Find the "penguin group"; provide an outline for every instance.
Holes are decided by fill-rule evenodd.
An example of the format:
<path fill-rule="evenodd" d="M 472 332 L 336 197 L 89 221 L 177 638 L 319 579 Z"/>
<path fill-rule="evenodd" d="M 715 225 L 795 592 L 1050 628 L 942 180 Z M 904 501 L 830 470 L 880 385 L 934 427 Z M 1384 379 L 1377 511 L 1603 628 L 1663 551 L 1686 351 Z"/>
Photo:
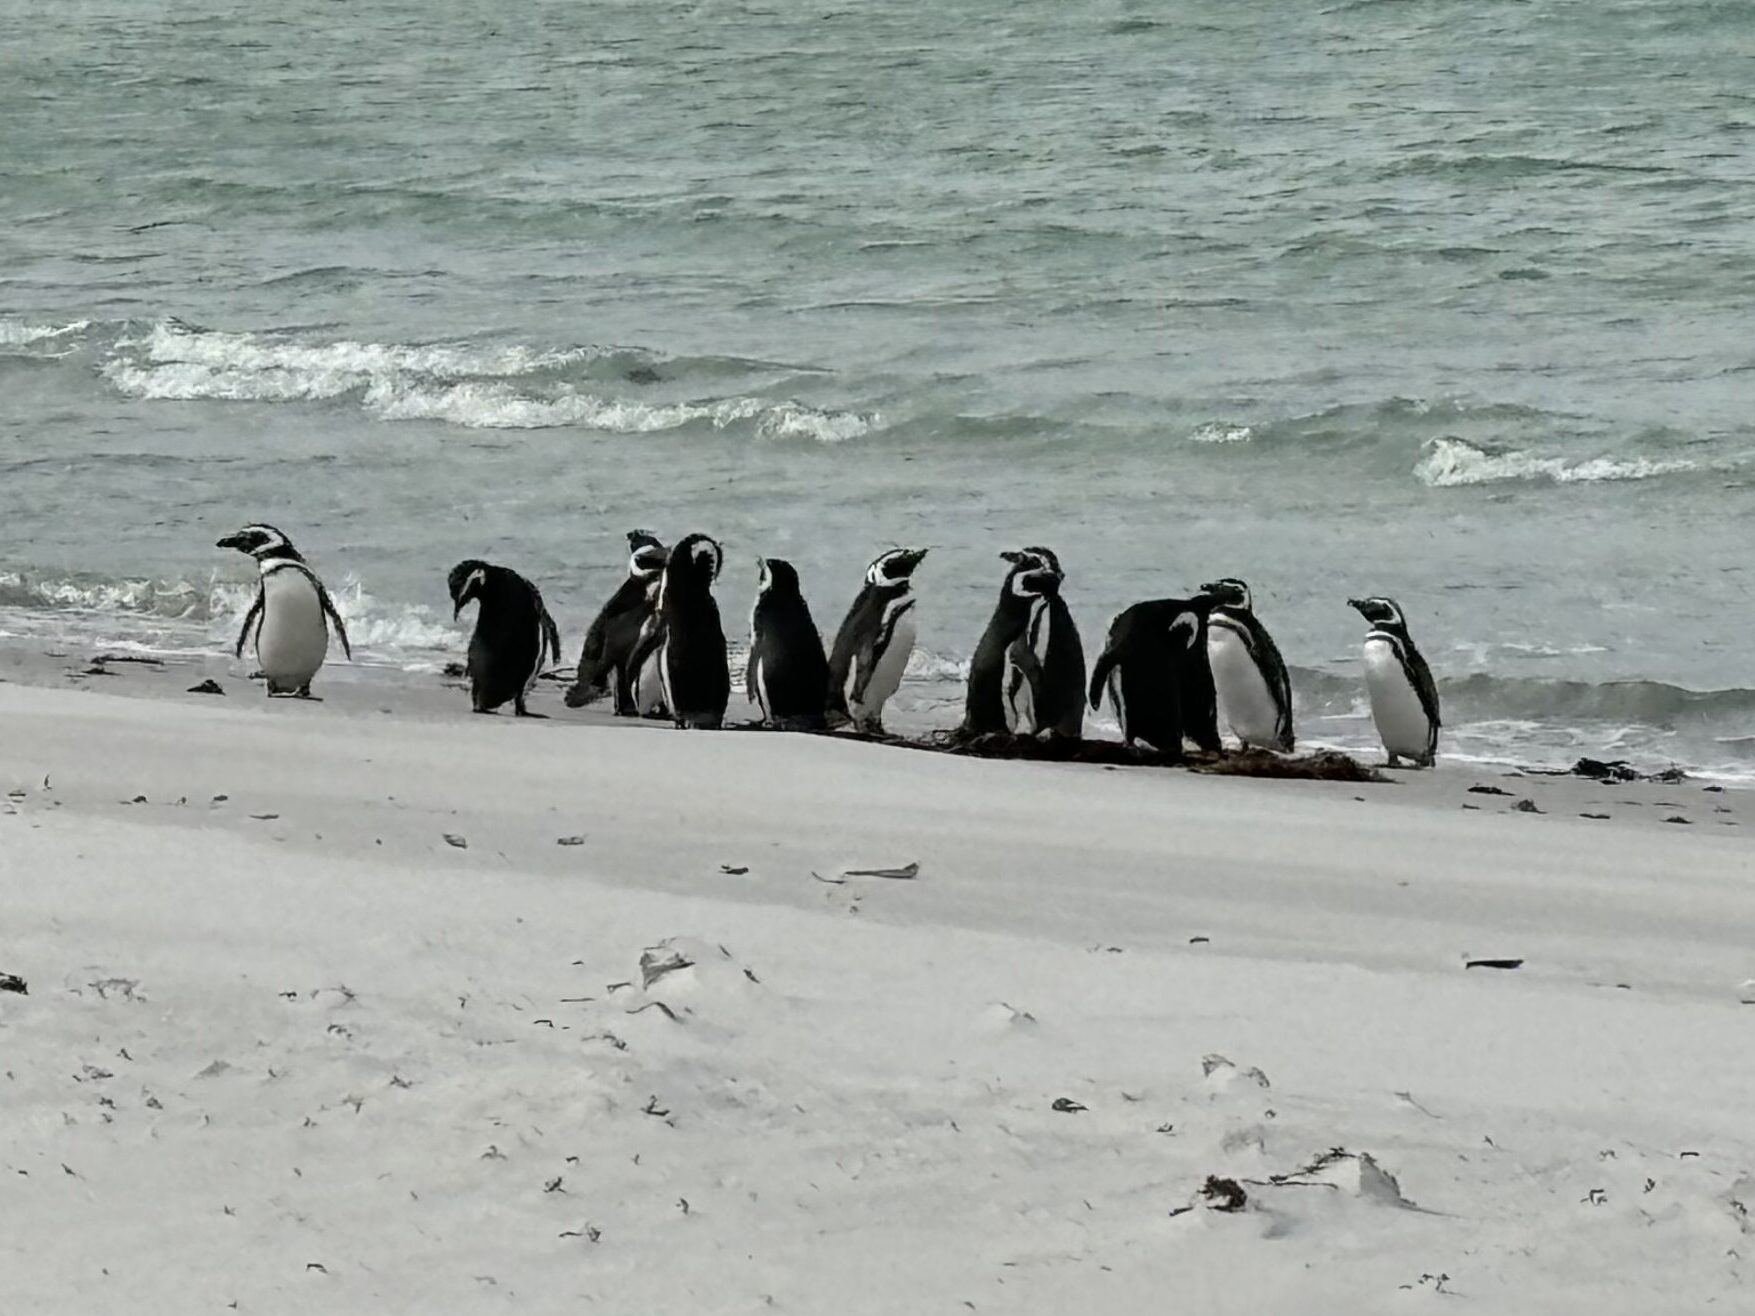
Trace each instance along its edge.
<path fill-rule="evenodd" d="M 1222 726 L 1242 748 L 1289 755 L 1296 747 L 1289 671 L 1241 578 L 1204 583 L 1194 595 L 1133 603 L 1113 619 L 1091 669 L 1064 593 L 1065 573 L 1055 552 L 1039 545 L 1004 551 L 999 598 L 971 658 L 960 735 L 1080 740 L 1087 710 L 1110 704 L 1124 740 L 1176 761 L 1189 745 L 1208 754 L 1222 751 Z M 930 550 L 896 547 L 874 558 L 830 645 L 825 646 L 793 565 L 782 558 L 759 558 L 744 689 L 764 726 L 778 730 L 882 733 L 884 708 L 901 683 L 916 640 L 914 574 Z M 617 715 L 666 718 L 682 729 L 723 727 L 731 691 L 727 638 L 713 590 L 725 566 L 722 546 L 707 534 L 691 533 L 669 548 L 650 530 L 629 531 L 627 572 L 588 628 L 565 704 L 575 708 L 607 697 Z M 217 542 L 256 560 L 259 586 L 234 648 L 240 658 L 253 632 L 257 665 L 270 694 L 307 698 L 333 632 L 351 658 L 345 628 L 325 585 L 281 530 L 253 523 Z M 465 668 L 474 712 L 490 714 L 511 703 L 516 717 L 535 717 L 525 702 L 542 670 L 562 658 L 559 629 L 535 585 L 515 570 L 468 558 L 452 567 L 446 580 L 455 618 L 472 602 L 478 605 Z M 1371 714 L 1391 767 L 1433 765 L 1441 720 L 1436 685 L 1395 600 L 1374 596 L 1347 600 L 1368 625 L 1361 650 Z"/>

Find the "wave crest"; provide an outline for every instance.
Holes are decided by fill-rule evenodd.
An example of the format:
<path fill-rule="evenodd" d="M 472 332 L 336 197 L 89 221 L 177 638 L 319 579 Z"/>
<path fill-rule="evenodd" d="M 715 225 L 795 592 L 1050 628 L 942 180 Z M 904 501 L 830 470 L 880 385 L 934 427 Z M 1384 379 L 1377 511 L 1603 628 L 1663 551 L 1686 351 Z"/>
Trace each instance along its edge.
<path fill-rule="evenodd" d="M 1428 487 L 1445 488 L 1512 481 L 1546 480 L 1555 483 L 1639 480 L 1698 469 L 1695 463 L 1685 459 L 1627 458 L 1598 457 L 1574 463 L 1558 457 L 1543 457 L 1517 450 L 1494 452 L 1457 438 L 1443 437 L 1427 441 L 1426 454 L 1413 470 L 1417 478 Z"/>
<path fill-rule="evenodd" d="M 305 343 L 256 334 L 206 331 L 169 320 L 154 325 L 142 338 L 121 341 L 102 373 L 122 393 L 147 400 L 319 401 L 357 395 L 363 408 L 383 420 L 435 420 L 475 429 L 533 429 L 576 426 L 625 435 L 669 430 L 700 422 L 719 429 L 749 422 L 758 437 L 835 443 L 861 437 L 880 423 L 877 415 L 814 408 L 796 401 L 746 397 L 660 402 L 610 397 L 549 377 L 563 372 L 624 375 L 651 374 L 652 357 L 632 350 L 580 347 L 546 350 L 522 346 L 415 345 L 356 342 Z"/>

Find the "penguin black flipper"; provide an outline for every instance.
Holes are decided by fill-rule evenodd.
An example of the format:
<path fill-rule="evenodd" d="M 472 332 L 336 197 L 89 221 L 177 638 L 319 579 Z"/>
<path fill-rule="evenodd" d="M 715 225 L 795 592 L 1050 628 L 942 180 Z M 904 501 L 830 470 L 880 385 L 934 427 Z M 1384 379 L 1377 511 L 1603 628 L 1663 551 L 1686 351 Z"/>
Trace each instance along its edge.
<path fill-rule="evenodd" d="M 1423 656 L 1410 638 L 1405 638 L 1403 642 L 1405 665 L 1410 675 L 1413 685 L 1428 719 L 1429 727 L 1427 758 L 1428 766 L 1435 758 L 1438 733 L 1441 724 L 1439 698 L 1434 678 Z"/>
<path fill-rule="evenodd" d="M 351 661 L 351 647 L 345 626 L 326 587 L 313 574 L 312 579 L 316 584 L 322 608 L 332 626 L 334 633 L 340 641 L 347 658 Z"/>
<path fill-rule="evenodd" d="M 240 659 L 253 625 L 260 623 L 265 604 L 265 590 L 259 580 L 255 598 L 244 619 L 235 647 L 234 656 Z"/>

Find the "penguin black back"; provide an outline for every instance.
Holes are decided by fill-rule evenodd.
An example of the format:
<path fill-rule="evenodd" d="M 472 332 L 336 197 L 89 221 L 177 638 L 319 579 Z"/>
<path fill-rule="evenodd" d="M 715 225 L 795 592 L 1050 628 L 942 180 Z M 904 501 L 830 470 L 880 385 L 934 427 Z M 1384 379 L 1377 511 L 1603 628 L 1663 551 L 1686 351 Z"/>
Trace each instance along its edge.
<path fill-rule="evenodd" d="M 1204 595 L 1191 599 L 1163 599 L 1134 604 L 1112 620 L 1105 649 L 1092 670 L 1089 697 L 1092 708 L 1099 708 L 1107 692 L 1128 744 L 1142 740 L 1170 758 L 1180 758 L 1191 710 L 1196 717 L 1205 715 L 1199 672 L 1206 672 L 1205 698 L 1210 698 L 1211 679 L 1204 652 L 1205 621 L 1214 601 Z"/>
<path fill-rule="evenodd" d="M 655 648 L 667 706 L 678 727 L 715 729 L 722 725 L 730 690 L 729 666 L 722 623 L 711 589 L 723 563 L 723 551 L 714 539 L 699 533 L 686 536 L 671 550 L 661 579 L 656 616 L 650 619 L 630 664 L 635 670 Z"/>
<path fill-rule="evenodd" d="M 612 694 L 617 715 L 632 715 L 635 711 L 633 689 L 635 675 L 628 664 L 646 623 L 655 608 L 658 586 L 669 554 L 661 541 L 649 531 L 635 530 L 627 534 L 630 552 L 627 573 L 614 593 L 598 613 L 586 635 L 574 681 L 564 696 L 568 707 L 580 707 L 607 693 Z"/>
<path fill-rule="evenodd" d="M 824 725 L 828 686 L 828 665 L 822 641 L 792 564 L 780 558 L 761 559 L 757 596 L 751 616 L 751 645 L 746 678 L 748 698 L 761 709 L 764 722 L 781 729 L 819 729 Z"/>
<path fill-rule="evenodd" d="M 474 712 L 489 713 L 511 700 L 518 716 L 530 716 L 524 700 L 551 652 L 555 661 L 560 659 L 559 633 L 536 587 L 515 571 L 474 558 L 458 563 L 448 574 L 448 590 L 454 604 L 454 619 L 468 601 L 478 602 L 478 612 L 468 651 L 468 669 Z"/>

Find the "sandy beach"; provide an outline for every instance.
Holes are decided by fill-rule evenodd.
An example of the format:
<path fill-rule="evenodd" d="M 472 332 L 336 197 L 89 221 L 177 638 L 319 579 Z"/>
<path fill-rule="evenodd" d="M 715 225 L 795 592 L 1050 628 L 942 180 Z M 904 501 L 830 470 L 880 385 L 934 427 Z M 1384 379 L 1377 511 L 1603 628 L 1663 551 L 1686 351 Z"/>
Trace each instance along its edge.
<path fill-rule="evenodd" d="M 473 717 L 438 677 L 385 679 L 330 668 L 320 704 L 267 700 L 230 665 L 156 667 L 11 649 L 0 655 L 0 968 L 28 990 L 0 992 L 0 1263 L 8 1311 L 1061 1312 L 1477 1310 L 1516 1313 L 1734 1310 L 1744 1299 L 1755 1195 L 1755 1008 L 1739 1000 L 1755 969 L 1755 800 L 1697 780 L 1619 785 L 1446 766 L 1376 786 L 1206 777 L 1180 771 L 972 760 L 818 736 L 676 732 L 562 709 L 552 687 L 537 700 L 552 722 Z M 211 676 L 225 697 L 184 692 Z"/>

